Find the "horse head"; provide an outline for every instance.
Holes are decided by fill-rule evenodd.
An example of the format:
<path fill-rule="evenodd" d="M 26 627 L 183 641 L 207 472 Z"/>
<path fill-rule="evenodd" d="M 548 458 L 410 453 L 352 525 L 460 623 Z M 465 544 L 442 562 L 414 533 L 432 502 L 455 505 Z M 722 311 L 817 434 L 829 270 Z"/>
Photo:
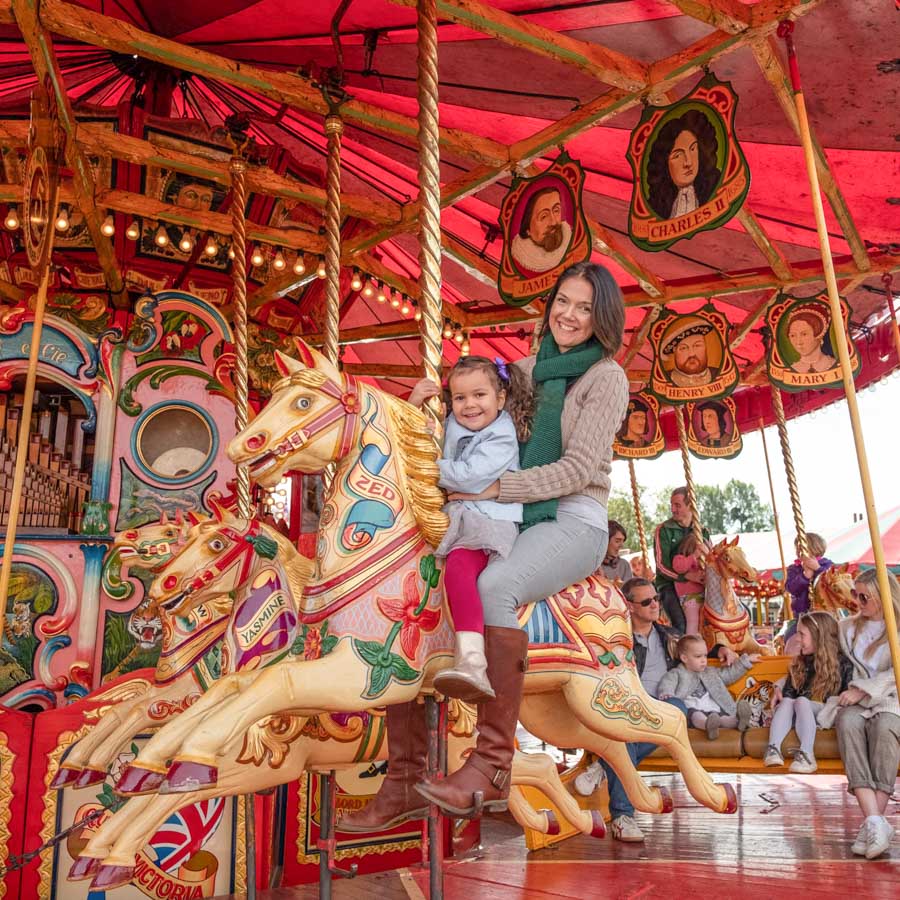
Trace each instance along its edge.
<path fill-rule="evenodd" d="M 179 509 L 171 522 L 165 512 L 159 521 L 136 528 L 117 533 L 112 546 L 113 553 L 118 555 L 123 573 L 133 569 L 141 569 L 154 570 L 167 563 L 185 542 L 190 528 L 190 522 L 186 521 Z"/>
<path fill-rule="evenodd" d="M 731 541 L 726 538 L 711 548 L 706 557 L 706 563 L 724 578 L 735 579 L 748 583 L 756 582 L 759 577 L 757 570 L 749 563 L 742 550 L 738 545 L 738 536 Z"/>
<path fill-rule="evenodd" d="M 851 572 L 849 563 L 829 567 L 816 578 L 810 593 L 813 609 L 826 611 L 833 613 L 841 609 L 845 609 L 852 613 L 858 612 L 858 604 L 853 595 L 855 572 Z"/>
<path fill-rule="evenodd" d="M 288 469 L 312 474 L 319 472 L 348 453 L 357 423 L 360 399 L 356 384 L 317 352 L 298 339 L 297 344 L 302 361 L 294 360 L 276 351 L 276 364 L 282 377 L 273 387 L 270 401 L 251 423 L 231 440 L 226 452 L 236 465 L 248 465 L 252 480 L 264 486 L 273 486 Z"/>

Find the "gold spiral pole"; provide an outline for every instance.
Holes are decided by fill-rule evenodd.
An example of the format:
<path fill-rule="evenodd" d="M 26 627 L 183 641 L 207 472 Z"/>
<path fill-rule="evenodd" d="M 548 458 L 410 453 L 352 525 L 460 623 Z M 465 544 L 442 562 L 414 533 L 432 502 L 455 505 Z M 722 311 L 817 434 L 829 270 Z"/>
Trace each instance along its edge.
<path fill-rule="evenodd" d="M 790 596 L 786 589 L 786 566 L 781 529 L 772 473 L 764 429 L 764 421 L 760 416 L 759 423 L 759 428 L 766 466 L 773 512 L 774 524 L 782 570 L 783 617 L 790 618 Z"/>
<path fill-rule="evenodd" d="M 702 525 L 700 521 L 695 487 L 693 479 L 687 440 L 687 432 L 681 407 L 672 407 L 674 412 L 677 425 L 679 441 L 688 496 L 688 503 L 692 516 L 692 530 L 699 543 L 703 543 Z"/>
<path fill-rule="evenodd" d="M 238 146 L 230 163 L 232 198 L 231 210 L 232 216 L 234 259 L 232 263 L 232 273 L 234 289 L 234 325 L 236 361 L 235 368 L 235 422 L 239 433 L 247 426 L 249 415 L 248 349 L 246 267 L 246 178 L 247 164 Z M 251 515 L 251 499 L 249 469 L 246 465 L 237 465 L 237 511 L 240 518 L 249 519 Z"/>
<path fill-rule="evenodd" d="M 338 355 L 340 300 L 340 263 L 341 245 L 340 222 L 341 217 L 340 200 L 341 178 L 341 143 L 344 126 L 342 118 L 336 114 L 329 114 L 325 120 L 325 132 L 327 139 L 327 170 L 325 215 L 326 243 L 325 263 L 326 279 L 325 290 L 326 302 L 323 350 L 325 356 L 332 364 L 337 365 Z"/>
<path fill-rule="evenodd" d="M 629 458 L 628 463 L 636 523 L 637 527 L 643 565 L 645 573 L 649 571 L 649 555 L 644 522 L 640 501 L 640 495 L 635 470 L 634 461 Z"/>
<path fill-rule="evenodd" d="M 796 477 L 788 435 L 784 410 L 780 389 L 775 384 L 770 384 L 773 409 L 775 414 L 784 465 L 797 537 L 797 549 L 800 556 L 805 557 L 809 555 L 809 551 Z"/>
<path fill-rule="evenodd" d="M 419 245 L 421 326 L 424 375 L 440 385 L 442 377 L 442 337 L 440 199 L 437 12 L 435 0 L 417 0 L 417 86 L 418 108 L 418 166 L 420 213 Z M 428 408 L 440 428 L 442 410 L 440 396 L 428 400 Z"/>

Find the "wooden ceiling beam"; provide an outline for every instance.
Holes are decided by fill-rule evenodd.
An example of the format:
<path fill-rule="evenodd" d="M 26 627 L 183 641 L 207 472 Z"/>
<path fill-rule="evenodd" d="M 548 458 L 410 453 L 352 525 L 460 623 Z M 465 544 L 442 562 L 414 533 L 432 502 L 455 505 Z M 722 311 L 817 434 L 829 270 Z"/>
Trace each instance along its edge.
<path fill-rule="evenodd" d="M 502 42 L 534 53 L 575 68 L 603 82 L 629 90 L 640 90 L 647 83 L 647 68 L 634 58 L 600 45 L 579 40 L 475 0 L 436 0 L 436 9 L 439 17 L 495 38 Z M 414 7 L 417 0 L 391 0 L 394 4 Z"/>
<path fill-rule="evenodd" d="M 662 310 L 662 306 L 655 306 L 647 310 L 647 311 L 639 327 L 635 332 L 621 360 L 621 364 L 623 368 L 627 369 L 640 351 L 646 339 L 653 324 L 659 317 Z"/>
<path fill-rule="evenodd" d="M 305 79 L 293 73 L 269 70 L 223 57 L 154 35 L 127 23 L 61 0 L 41 0 L 41 21 L 46 28 L 70 39 L 122 53 L 135 54 L 173 68 L 217 80 L 325 117 L 328 107 L 320 91 Z M 356 125 L 388 134 L 414 146 L 418 127 L 415 118 L 351 98 L 341 106 L 341 114 L 348 126 Z M 495 165 L 502 165 L 507 159 L 506 146 L 490 139 L 448 128 L 440 128 L 440 144 L 443 152 Z"/>
<path fill-rule="evenodd" d="M 774 273 L 783 280 L 789 280 L 792 275 L 790 263 L 771 239 L 753 212 L 746 205 L 737 213 L 737 218 L 756 245 L 766 258 Z"/>
<path fill-rule="evenodd" d="M 19 184 L 4 183 L 0 185 L 0 203 L 24 204 L 24 186 Z M 74 204 L 76 199 L 72 181 L 69 179 L 64 179 L 59 186 L 59 203 Z"/>
<path fill-rule="evenodd" d="M 747 314 L 740 324 L 731 335 L 729 341 L 729 347 L 733 352 L 743 342 L 766 311 L 779 292 L 776 291 L 767 293 L 766 297 L 755 307 Z"/>
<path fill-rule="evenodd" d="M 745 30 L 751 25 L 751 8 L 737 0 L 671 0 L 669 1 L 685 15 L 703 22 L 725 32 L 735 34 Z"/>
<path fill-rule="evenodd" d="M 77 204 L 82 213 L 114 304 L 119 307 L 127 306 L 127 294 L 112 243 L 101 231 L 104 215 L 95 205 L 94 196 L 96 188 L 90 163 L 81 146 L 77 122 L 72 110 L 50 36 L 38 18 L 38 0 L 14 0 L 12 5 L 14 14 L 30 55 L 38 82 L 46 85 L 53 93 L 60 125 L 66 137 L 65 155 L 73 172 L 73 182 Z"/>
<path fill-rule="evenodd" d="M 866 271 L 869 267 L 869 259 L 867 251 L 842 192 L 832 173 L 824 150 L 811 126 L 810 133 L 820 185 L 828 200 L 860 271 Z M 780 59 L 777 42 L 770 36 L 765 39 L 752 41 L 751 46 L 759 68 L 772 88 L 785 116 L 799 138 L 800 133 L 799 124 L 790 81 Z"/>
<path fill-rule="evenodd" d="M 15 25 L 16 21 L 12 9 L 11 0 L 0 0 L 0 25 Z"/>

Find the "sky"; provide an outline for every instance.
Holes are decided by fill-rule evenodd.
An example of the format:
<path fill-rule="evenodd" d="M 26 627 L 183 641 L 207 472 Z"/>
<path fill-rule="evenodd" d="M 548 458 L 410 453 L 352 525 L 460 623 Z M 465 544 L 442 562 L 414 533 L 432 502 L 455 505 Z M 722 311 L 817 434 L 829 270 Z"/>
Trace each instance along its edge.
<path fill-rule="evenodd" d="M 853 514 L 863 514 L 865 509 L 847 402 L 843 398 L 825 409 L 788 421 L 788 431 L 805 526 L 828 539 L 854 526 Z M 874 490 L 876 508 L 881 514 L 900 504 L 900 370 L 858 394 L 862 428 Z M 732 460 L 701 460 L 691 456 L 692 471 L 695 483 L 724 486 L 732 478 L 752 483 L 763 501 L 771 504 L 765 462 L 759 430 L 744 435 L 743 451 Z M 766 429 L 765 436 L 773 472 L 776 504 L 785 544 L 792 544 L 795 532 L 777 430 L 774 426 Z M 667 487 L 685 483 L 680 453 L 671 451 L 656 460 L 634 462 L 638 483 L 647 488 L 647 496 Z M 627 461 L 614 461 L 612 474 L 613 489 L 631 495 Z"/>

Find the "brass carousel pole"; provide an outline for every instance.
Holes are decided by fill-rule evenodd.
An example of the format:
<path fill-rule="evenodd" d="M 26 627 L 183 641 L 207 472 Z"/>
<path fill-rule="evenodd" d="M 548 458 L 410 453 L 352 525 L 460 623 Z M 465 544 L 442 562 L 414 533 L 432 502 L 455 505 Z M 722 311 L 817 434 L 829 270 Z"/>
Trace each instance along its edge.
<path fill-rule="evenodd" d="M 874 497 L 852 372 L 846 332 L 831 252 L 811 137 L 796 55 L 792 37 L 793 23 L 786 20 L 779 25 L 778 33 L 785 41 L 794 96 L 816 223 L 834 331 L 855 446 L 879 588 L 896 684 L 900 691 L 900 643 L 891 595 Z"/>
<path fill-rule="evenodd" d="M 759 418 L 759 428 L 767 471 L 768 480 L 773 511 L 774 524 L 782 570 L 783 617 L 788 618 L 790 605 L 790 598 L 786 588 L 786 563 L 783 546 L 783 542 L 771 468 L 764 428 L 763 418 Z"/>
<path fill-rule="evenodd" d="M 634 461 L 629 458 L 628 463 L 631 487 L 637 528 L 642 560 L 645 576 L 649 571 L 649 555 L 643 515 L 640 503 L 640 497 L 635 470 Z"/>
<path fill-rule="evenodd" d="M 248 330 L 246 274 L 246 181 L 247 163 L 242 153 L 247 141 L 246 131 L 239 126 L 232 131 L 234 151 L 230 164 L 232 199 L 233 250 L 232 273 L 234 293 L 235 377 L 235 422 L 238 433 L 247 426 L 249 419 Z M 245 843 L 247 899 L 256 898 L 255 799 L 252 793 L 245 796 Z M 240 519 L 249 520 L 252 514 L 249 469 L 246 465 L 237 465 L 237 512 Z"/>
<path fill-rule="evenodd" d="M 688 502 L 692 515 L 692 530 L 699 543 L 703 543 L 702 525 L 700 521 L 695 487 L 693 479 L 687 441 L 687 433 L 681 406 L 672 406 L 678 429 L 679 444 L 681 452 L 686 485 L 688 493 Z"/>
<path fill-rule="evenodd" d="M 442 325 L 441 278 L 439 104 L 438 42 L 436 0 L 417 0 L 417 65 L 419 214 L 420 309 L 424 375 L 439 385 L 442 380 Z M 434 900 L 443 898 L 443 833 L 441 812 L 435 804 L 430 804 L 427 827 L 430 897 Z M 440 726 L 445 717 L 440 715 L 436 698 L 430 694 L 425 700 L 428 738 L 427 771 L 429 779 L 441 778 L 441 743 L 447 739 Z M 428 407 L 436 424 L 436 438 L 442 433 L 440 396 L 429 398 Z"/>

